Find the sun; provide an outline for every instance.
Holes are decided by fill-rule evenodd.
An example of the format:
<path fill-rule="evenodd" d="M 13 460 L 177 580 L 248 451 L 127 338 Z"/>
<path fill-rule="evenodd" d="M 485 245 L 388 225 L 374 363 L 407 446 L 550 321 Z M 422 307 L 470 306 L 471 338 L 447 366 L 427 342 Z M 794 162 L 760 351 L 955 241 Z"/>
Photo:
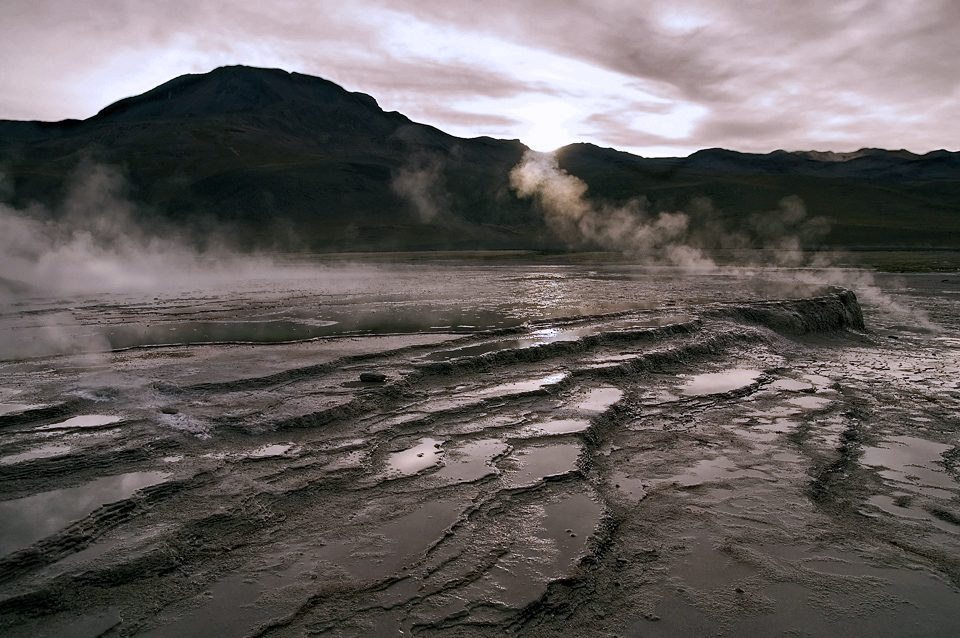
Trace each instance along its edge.
<path fill-rule="evenodd" d="M 572 143 L 576 135 L 571 128 L 573 121 L 580 111 L 566 102 L 558 101 L 538 102 L 525 105 L 517 110 L 517 115 L 524 121 L 526 125 L 520 137 L 521 141 L 533 150 L 541 152 L 551 152 L 565 145 Z"/>

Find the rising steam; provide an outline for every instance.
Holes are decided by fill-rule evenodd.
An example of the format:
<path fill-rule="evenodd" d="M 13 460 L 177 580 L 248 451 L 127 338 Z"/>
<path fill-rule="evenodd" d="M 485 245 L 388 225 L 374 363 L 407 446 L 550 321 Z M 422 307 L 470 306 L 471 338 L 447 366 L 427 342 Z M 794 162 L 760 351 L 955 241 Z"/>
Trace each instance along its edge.
<path fill-rule="evenodd" d="M 510 172 L 510 184 L 520 197 L 534 199 L 543 211 L 547 225 L 561 238 L 572 245 L 590 245 L 622 251 L 650 262 L 667 263 L 693 271 L 712 270 L 717 266 L 697 247 L 690 243 L 690 221 L 687 214 L 680 212 L 663 212 L 652 214 L 646 201 L 637 199 L 622 206 L 597 206 L 585 198 L 588 184 L 560 169 L 555 154 L 528 151 L 520 163 Z"/>
<path fill-rule="evenodd" d="M 729 228 L 708 199 L 696 199 L 683 211 L 652 211 L 646 199 L 634 199 L 623 205 L 597 204 L 587 199 L 588 184 L 560 168 L 555 153 L 528 151 L 510 173 L 510 184 L 519 197 L 535 200 L 552 232 L 572 246 L 589 246 L 621 252 L 645 264 L 669 265 L 690 273 L 722 272 L 751 279 L 761 272 L 767 280 L 780 280 L 786 288 L 802 284 L 843 286 L 854 290 L 864 299 L 886 314 L 907 318 L 930 330 L 935 327 L 922 311 L 907 308 L 882 291 L 870 272 L 833 268 L 827 254 L 806 252 L 803 247 L 812 244 L 827 234 L 830 226 L 824 217 L 808 218 L 806 208 L 798 196 L 787 196 L 780 201 L 776 210 L 755 213 L 739 228 Z M 718 265 L 710 253 L 731 249 L 737 250 L 752 249 L 755 261 L 748 259 L 735 265 Z"/>
<path fill-rule="evenodd" d="M 102 165 L 82 164 L 72 176 L 67 195 L 57 210 L 48 210 L 36 205 L 21 211 L 0 203 L 0 277 L 9 296 L 14 288 L 56 293 L 87 293 L 129 291 L 158 291 L 184 285 L 197 285 L 228 272 L 234 275 L 255 271 L 261 264 L 246 257 L 242 260 L 223 245 L 197 250 L 186 233 L 168 224 L 138 220 L 134 206 L 123 196 L 124 180 L 116 170 Z"/>
<path fill-rule="evenodd" d="M 391 184 L 393 191 L 407 200 L 416 211 L 421 222 L 430 223 L 443 213 L 449 211 L 450 197 L 444 186 L 441 159 L 435 156 L 417 156 L 397 171 Z"/>

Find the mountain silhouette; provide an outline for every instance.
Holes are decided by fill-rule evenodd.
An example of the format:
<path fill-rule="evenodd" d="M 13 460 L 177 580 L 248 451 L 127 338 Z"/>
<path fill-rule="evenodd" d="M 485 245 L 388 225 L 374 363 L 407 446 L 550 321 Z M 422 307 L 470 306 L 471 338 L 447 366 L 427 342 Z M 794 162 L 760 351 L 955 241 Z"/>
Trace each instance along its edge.
<path fill-rule="evenodd" d="M 322 78 L 280 70 L 233 66 L 178 77 L 149 91 L 111 104 L 90 119 L 55 122 L 0 121 L 0 169 L 7 178 L 7 203 L 22 210 L 38 202 L 51 211 L 60 210 L 74 171 L 85 162 L 113 166 L 125 176 L 129 196 L 142 216 L 158 218 L 203 234 L 224 233 L 247 246 L 288 247 L 322 251 L 499 248 L 552 249 L 568 247 L 567 239 L 555 236 L 532 201 L 518 198 L 509 187 L 509 174 L 528 148 L 516 140 L 455 137 L 396 112 L 384 112 L 373 97 L 350 91 Z M 800 196 L 811 215 L 828 217 L 831 231 L 817 240 L 820 245 L 862 248 L 960 248 L 960 154 L 941 150 L 923 155 L 874 148 L 848 153 L 804 151 L 749 154 L 721 149 L 705 149 L 685 158 L 646 158 L 589 144 L 574 144 L 557 151 L 561 167 L 589 184 L 588 197 L 599 203 L 620 204 L 643 197 L 652 210 L 684 210 L 707 197 L 712 203 L 712 215 L 732 228 L 765 211 L 775 210 L 783 197 Z"/>

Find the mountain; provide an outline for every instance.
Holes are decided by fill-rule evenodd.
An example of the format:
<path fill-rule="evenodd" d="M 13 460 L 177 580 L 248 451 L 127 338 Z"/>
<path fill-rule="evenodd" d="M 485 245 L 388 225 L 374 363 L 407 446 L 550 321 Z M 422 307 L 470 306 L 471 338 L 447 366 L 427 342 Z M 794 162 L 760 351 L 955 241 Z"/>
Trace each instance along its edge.
<path fill-rule="evenodd" d="M 531 201 L 519 199 L 509 188 L 509 173 L 527 150 L 519 141 L 457 138 L 394 112 L 384 112 L 373 97 L 348 91 L 324 79 L 280 70 L 234 66 L 174 79 L 146 93 L 116 102 L 89 119 L 48 123 L 0 121 L 0 170 L 6 177 L 7 203 L 22 210 L 37 202 L 53 212 L 62 210 L 78 166 L 94 163 L 116 167 L 125 178 L 126 193 L 143 217 L 159 218 L 204 235 L 224 232 L 244 245 L 293 246 L 315 250 L 385 250 L 485 248 L 561 248 L 568 244 L 552 233 Z M 684 210 L 706 197 L 713 203 L 711 216 L 733 229 L 776 207 L 781 199 L 795 194 L 803 200 L 811 216 L 828 217 L 832 230 L 817 241 L 825 246 L 960 248 L 960 154 L 946 151 L 919 154 L 868 148 L 854 153 L 776 151 L 762 156 L 709 148 L 685 158 L 645 158 L 588 144 L 574 144 L 558 151 L 560 166 L 589 184 L 588 197 L 599 203 L 621 204 L 642 196 L 654 210 Z"/>
<path fill-rule="evenodd" d="M 529 246 L 524 229 L 542 224 L 530 207 L 508 196 L 508 174 L 526 149 L 521 143 L 482 138 L 463 140 L 410 120 L 397 112 L 384 112 L 371 96 L 350 92 L 324 79 L 273 69 L 223 67 L 206 74 L 182 76 L 141 95 L 118 101 L 88 120 L 57 122 L 0 122 L 0 167 L 13 183 L 14 205 L 21 208 L 36 200 L 54 210 L 65 195 L 71 172 L 83 160 L 121 168 L 130 187 L 129 197 L 149 211 L 182 224 L 204 229 L 228 229 L 247 243 L 271 244 L 294 236 L 301 247 L 326 250 L 497 247 Z M 402 175 L 421 176 L 418 195 L 439 200 L 429 219 L 395 183 Z"/>

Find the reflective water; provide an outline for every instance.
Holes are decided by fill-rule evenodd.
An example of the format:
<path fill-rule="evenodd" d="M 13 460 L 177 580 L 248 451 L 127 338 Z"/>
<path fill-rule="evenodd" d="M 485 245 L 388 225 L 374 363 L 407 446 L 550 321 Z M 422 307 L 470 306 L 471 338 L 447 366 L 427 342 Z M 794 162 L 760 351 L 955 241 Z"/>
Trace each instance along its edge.
<path fill-rule="evenodd" d="M 773 389 L 792 391 L 811 391 L 815 388 L 811 383 L 790 379 L 778 379 L 772 383 L 769 387 Z"/>
<path fill-rule="evenodd" d="M 831 403 L 831 399 L 815 396 L 803 396 L 789 399 L 787 402 L 805 409 L 809 409 L 814 410 L 823 408 Z"/>
<path fill-rule="evenodd" d="M 884 469 L 879 472 L 882 477 L 918 492 L 950 498 L 954 495 L 944 490 L 957 490 L 960 486 L 937 462 L 942 461 L 942 454 L 951 448 L 951 446 L 919 438 L 906 436 L 893 436 L 878 446 L 865 448 L 860 462 L 865 465 Z M 941 488 L 932 493 L 931 488 Z"/>
<path fill-rule="evenodd" d="M 570 341 L 576 341 L 585 337 L 604 333 L 610 331 L 636 330 L 644 328 L 652 328 L 690 321 L 693 317 L 689 315 L 667 315 L 669 316 L 613 321 L 609 323 L 574 327 L 552 327 L 538 329 L 521 338 L 498 340 L 485 343 L 429 353 L 424 358 L 428 360 L 443 361 L 464 357 L 472 357 L 499 351 L 529 348 L 551 343 Z"/>
<path fill-rule="evenodd" d="M 161 472 L 135 472 L 100 478 L 81 486 L 46 492 L 23 498 L 0 503 L 0 556 L 29 546 L 35 542 L 65 527 L 70 523 L 89 514 L 102 505 L 129 498 L 137 490 L 160 483 L 171 475 Z"/>
<path fill-rule="evenodd" d="M 583 419 L 554 419 L 546 421 L 532 424 L 528 428 L 533 431 L 549 434 L 564 434 L 585 431 L 590 425 L 590 421 Z"/>
<path fill-rule="evenodd" d="M 12 455 L 0 458 L 0 465 L 7 465 L 29 460 L 33 460 L 43 458 L 48 458 L 63 455 L 69 453 L 74 447 L 62 444 L 49 444 Z"/>
<path fill-rule="evenodd" d="M 460 407 L 492 398 L 534 392 L 559 383 L 567 377 L 567 373 L 559 372 L 533 378 L 526 380 L 501 384 L 450 396 L 433 403 L 434 409 L 448 409 L 456 407 Z"/>
<path fill-rule="evenodd" d="M 511 487 L 525 486 L 534 484 L 547 477 L 560 475 L 575 470 L 577 459 L 582 450 L 580 443 L 565 443 L 552 445 L 525 448 L 511 454 L 509 458 L 516 461 L 520 465 L 518 469 L 511 468 L 506 470 L 505 481 Z"/>
<path fill-rule="evenodd" d="M 435 476 L 442 479 L 451 479 L 466 482 L 475 480 L 500 471 L 492 464 L 493 459 L 501 455 L 509 449 L 509 445 L 501 439 L 484 439 L 473 441 L 448 451 L 445 461 L 445 466 L 438 471 Z"/>
<path fill-rule="evenodd" d="M 744 468 L 725 456 L 718 456 L 712 459 L 705 459 L 672 478 L 661 481 L 686 486 L 691 486 L 716 481 L 730 480 L 749 477 L 770 479 L 768 475 L 760 471 Z"/>
<path fill-rule="evenodd" d="M 721 372 L 698 374 L 688 378 L 687 382 L 681 389 L 682 393 L 688 396 L 697 396 L 729 392 L 746 387 L 756 382 L 761 375 L 761 371 L 746 369 L 732 369 Z"/>
<path fill-rule="evenodd" d="M 22 412 L 27 410 L 39 408 L 44 406 L 36 404 L 8 403 L 0 403 L 0 415 Z"/>
<path fill-rule="evenodd" d="M 417 446 L 391 454 L 387 459 L 386 463 L 387 467 L 386 472 L 388 476 L 393 477 L 407 476 L 412 475 L 439 464 L 443 459 L 444 453 L 442 447 L 443 441 L 431 438 L 419 439 Z"/>
<path fill-rule="evenodd" d="M 284 455 L 289 450 L 293 447 L 293 444 L 274 444 L 263 446 L 247 454 L 248 457 L 253 458 L 264 458 Z"/>
<path fill-rule="evenodd" d="M 119 422 L 122 417 L 113 415 L 82 415 L 70 418 L 64 421 L 35 428 L 37 430 L 51 430 L 98 427 Z"/>
<path fill-rule="evenodd" d="M 535 539 L 539 543 L 532 543 L 524 554 L 511 552 L 502 557 L 485 575 L 481 592 L 475 595 L 481 600 L 488 600 L 517 609 L 523 608 L 539 598 L 546 589 L 549 582 L 569 574 L 579 558 L 587 553 L 589 538 L 596 528 L 603 510 L 601 506 L 587 494 L 572 494 L 564 497 L 555 502 L 544 505 L 538 514 L 538 529 Z"/>
<path fill-rule="evenodd" d="M 614 404 L 621 400 L 623 396 L 623 391 L 616 387 L 610 386 L 604 386 L 589 390 L 584 396 L 575 403 L 573 407 L 580 411 L 598 414 L 604 412 Z"/>

